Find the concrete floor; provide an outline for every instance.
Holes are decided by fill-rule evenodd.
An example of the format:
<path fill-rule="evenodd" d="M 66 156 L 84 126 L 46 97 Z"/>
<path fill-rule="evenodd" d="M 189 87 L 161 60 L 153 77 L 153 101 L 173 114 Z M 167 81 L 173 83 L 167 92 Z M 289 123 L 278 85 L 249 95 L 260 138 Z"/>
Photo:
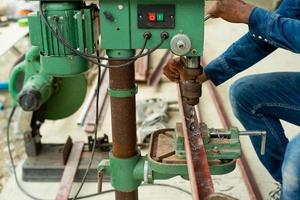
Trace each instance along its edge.
<path fill-rule="evenodd" d="M 61 142 L 65 140 L 69 134 L 76 140 L 85 140 L 86 138 L 85 134 L 75 123 L 80 111 L 67 119 L 53 122 L 48 120 L 42 128 L 43 138 L 43 142 Z M 235 170 L 234 172 L 223 176 L 214 176 L 213 179 L 216 190 L 236 197 L 240 199 L 249 199 L 245 186 L 239 174 L 239 170 Z M 167 101 L 173 101 L 177 99 L 175 84 L 165 81 L 157 88 L 151 88 L 144 85 L 140 85 L 140 91 L 137 97 L 138 100 L 150 98 L 161 98 Z M 188 195 L 184 194 L 175 190 L 161 187 L 149 187 L 145 188 L 140 188 L 140 198 L 145 200 L 156 199 L 172 200 L 176 197 L 183 200 L 188 200 L 192 198 Z M 37 196 L 50 199 L 53 199 L 58 189 L 59 183 L 30 183 L 22 182 L 26 189 Z M 13 199 L 30 199 L 23 195 L 16 187 L 14 180 L 10 179 L 0 196 L 0 199 L 8 200 Z M 158 183 L 166 183 L 178 186 L 187 190 L 190 190 L 189 182 L 178 177 L 165 181 L 158 181 Z M 175 127 L 176 122 L 180 121 L 179 112 L 169 112 L 169 127 Z M 103 128 L 99 131 L 100 135 L 106 133 L 110 134 L 110 115 L 108 111 Z M 96 183 L 87 183 L 82 191 L 82 195 L 96 192 Z M 113 199 L 113 194 L 107 194 L 100 198 L 104 200 Z M 215 112 L 213 107 L 208 107 L 210 113 L 209 117 L 216 116 Z M 72 194 L 78 189 L 78 183 L 75 183 L 73 187 Z M 104 190 L 110 188 L 111 188 L 109 183 L 104 183 Z M 20 174 L 20 166 L 18 169 Z M 219 123 L 215 121 L 216 124 Z"/>
<path fill-rule="evenodd" d="M 251 74 L 275 71 L 299 71 L 298 63 L 300 56 L 283 50 L 278 50 L 250 69 L 242 73 L 218 87 L 223 102 L 233 124 L 242 129 L 243 128 L 237 120 L 233 116 L 228 96 L 228 90 L 230 85 L 237 79 L 243 76 Z M 205 56 L 208 62 L 220 54 L 233 42 L 247 31 L 247 26 L 230 24 L 221 20 L 211 20 L 206 24 L 205 37 Z M 85 140 L 87 136 L 83 132 L 81 128 L 77 127 L 76 120 L 80 111 L 67 119 L 53 122 L 49 121 L 42 127 L 43 137 L 43 142 L 63 142 L 70 135 L 78 140 Z M 229 175 L 213 177 L 216 186 L 216 190 L 222 192 L 232 195 L 243 200 L 249 199 L 246 193 L 246 189 L 243 184 L 238 169 Z M 251 162 L 251 167 L 255 173 L 255 178 L 257 179 L 264 194 L 264 199 L 268 199 L 268 192 L 274 188 L 274 181 L 258 161 L 248 140 L 243 138 L 243 147 L 247 153 L 247 157 Z M 175 84 L 164 81 L 158 88 L 151 88 L 141 85 L 139 94 L 137 95 L 137 99 L 141 99 L 158 97 L 168 101 L 176 100 L 175 89 Z M 171 189 L 157 187 L 153 188 L 140 188 L 140 199 L 162 199 L 166 200 L 175 198 L 182 199 L 191 199 L 191 197 Z M 207 91 L 207 87 L 204 84 L 204 92 L 200 107 L 203 113 L 203 120 L 211 127 L 221 127 L 221 123 L 218 120 L 216 110 L 211 102 Z M 33 194 L 42 197 L 50 199 L 54 197 L 58 187 L 58 183 L 21 183 Z M 0 196 L 2 200 L 20 199 L 24 200 L 28 199 L 17 189 L 14 180 L 10 179 Z M 165 183 L 173 184 L 189 190 L 189 183 L 179 178 L 175 178 L 164 182 Z M 299 132 L 299 128 L 283 122 L 287 133 L 290 137 Z M 88 183 L 83 187 L 82 194 L 88 194 L 96 191 L 96 184 Z M 98 132 L 101 134 L 110 133 L 110 118 L 108 114 L 105 120 L 103 129 Z M 174 127 L 175 123 L 179 121 L 179 114 L 173 111 L 170 115 L 169 127 Z M 101 199 L 113 199 L 113 194 L 106 194 Z M 77 190 L 78 184 L 74 184 L 73 192 Z M 103 189 L 110 188 L 109 184 L 105 184 Z M 158 62 L 155 58 L 153 62 Z M 99 197 L 93 199 L 100 199 Z"/>

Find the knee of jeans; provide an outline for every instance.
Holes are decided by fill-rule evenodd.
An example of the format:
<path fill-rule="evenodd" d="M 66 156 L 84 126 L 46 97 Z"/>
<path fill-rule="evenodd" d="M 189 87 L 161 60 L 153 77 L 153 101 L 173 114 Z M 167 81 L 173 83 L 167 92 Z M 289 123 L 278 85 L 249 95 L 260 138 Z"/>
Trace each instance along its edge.
<path fill-rule="evenodd" d="M 248 76 L 243 78 L 242 78 L 233 83 L 230 88 L 230 99 L 233 110 L 234 113 L 236 117 L 238 117 L 240 112 L 243 107 L 249 107 L 250 99 L 252 95 L 253 91 L 251 88 L 253 84 L 252 83 L 252 76 Z"/>

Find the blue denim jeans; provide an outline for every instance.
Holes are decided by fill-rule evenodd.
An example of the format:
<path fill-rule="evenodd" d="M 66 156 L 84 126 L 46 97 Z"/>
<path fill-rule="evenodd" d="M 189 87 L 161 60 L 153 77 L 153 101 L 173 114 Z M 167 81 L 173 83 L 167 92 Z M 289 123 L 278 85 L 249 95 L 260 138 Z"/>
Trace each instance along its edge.
<path fill-rule="evenodd" d="M 300 134 L 290 141 L 288 140 L 286 136 L 280 120 L 284 120 L 293 124 L 300 126 L 300 73 L 296 72 L 277 72 L 271 73 L 248 76 L 239 80 L 233 84 L 230 90 L 230 96 L 233 109 L 235 115 L 247 130 L 266 130 L 267 134 L 266 155 L 260 155 L 260 146 L 261 138 L 257 137 L 251 137 L 251 141 L 260 160 L 275 180 L 282 183 L 282 187 L 281 200 L 293 200 L 300 199 Z"/>

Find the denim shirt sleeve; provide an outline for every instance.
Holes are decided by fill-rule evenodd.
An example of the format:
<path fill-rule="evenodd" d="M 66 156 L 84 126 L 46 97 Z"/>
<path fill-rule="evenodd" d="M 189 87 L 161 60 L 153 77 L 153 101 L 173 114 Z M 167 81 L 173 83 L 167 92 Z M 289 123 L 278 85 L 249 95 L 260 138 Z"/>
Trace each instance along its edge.
<path fill-rule="evenodd" d="M 300 31 L 300 5 L 300 0 L 284 0 L 280 7 L 273 13 L 264 10 L 260 8 L 256 8 L 252 11 L 249 22 L 249 32 L 228 48 L 224 53 L 207 65 L 204 69 L 206 75 L 215 85 L 219 85 L 232 77 L 238 73 L 252 66 L 267 56 L 279 47 L 287 49 L 296 52 L 300 52 L 300 34 L 296 34 Z"/>
<path fill-rule="evenodd" d="M 250 32 L 256 35 L 261 39 L 262 39 L 276 47 L 286 49 L 296 53 L 300 53 L 300 20 L 284 17 L 276 13 L 272 13 L 260 8 L 255 8 L 250 16 L 249 27 Z"/>
<path fill-rule="evenodd" d="M 204 66 L 204 71 L 208 79 L 210 79 L 216 86 L 221 84 L 235 75 L 240 72 L 248 68 L 256 63 L 268 55 L 277 48 L 265 42 L 255 38 L 249 33 L 246 34 L 236 42 L 231 45 L 223 54 L 211 62 L 205 67 Z"/>

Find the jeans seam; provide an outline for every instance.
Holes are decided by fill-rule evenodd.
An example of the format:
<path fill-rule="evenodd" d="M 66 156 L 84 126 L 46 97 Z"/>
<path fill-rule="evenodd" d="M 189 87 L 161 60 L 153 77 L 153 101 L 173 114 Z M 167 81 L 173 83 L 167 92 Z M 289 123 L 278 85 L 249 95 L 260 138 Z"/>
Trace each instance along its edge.
<path fill-rule="evenodd" d="M 287 109 L 300 111 L 300 107 L 292 105 L 280 103 L 263 103 L 255 105 L 254 105 L 251 110 L 251 113 L 260 117 L 268 128 L 269 128 L 271 133 L 276 140 L 279 146 L 281 151 L 284 152 L 283 145 L 276 133 L 276 130 L 272 127 L 268 121 L 262 114 L 258 114 L 257 111 L 261 108 L 266 106 L 267 107 L 278 107 L 285 108 Z"/>
<path fill-rule="evenodd" d="M 267 106 L 268 107 L 279 107 L 288 109 L 293 110 L 300 111 L 300 106 L 291 105 L 287 104 L 279 103 L 260 103 L 262 104 L 258 104 L 252 107 L 254 108 L 250 111 L 254 114 L 256 114 L 257 110 L 258 110 L 263 107 Z"/>
<path fill-rule="evenodd" d="M 273 135 L 280 147 L 280 149 L 283 153 L 284 152 L 283 145 L 277 135 L 275 130 L 270 124 L 266 118 L 261 114 L 259 114 L 255 111 L 259 110 L 254 108 L 257 106 L 253 106 L 253 109 L 250 110 L 253 115 L 258 115 L 256 116 L 260 117 L 267 127 L 271 130 L 271 134 Z M 239 103 L 236 103 L 240 106 L 243 107 L 243 105 Z M 257 104 L 260 105 L 262 104 Z"/>

